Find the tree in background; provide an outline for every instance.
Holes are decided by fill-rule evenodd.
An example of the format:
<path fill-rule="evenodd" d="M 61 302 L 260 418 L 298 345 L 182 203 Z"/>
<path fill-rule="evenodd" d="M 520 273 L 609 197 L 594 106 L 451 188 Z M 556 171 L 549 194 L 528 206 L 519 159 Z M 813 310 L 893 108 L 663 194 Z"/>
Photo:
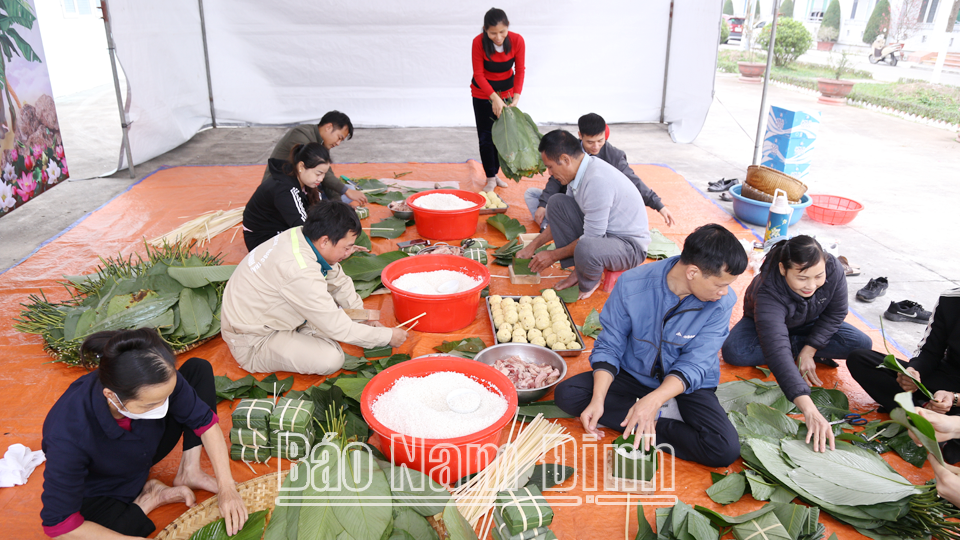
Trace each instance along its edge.
<path fill-rule="evenodd" d="M 778 20 L 776 41 L 774 47 L 774 61 L 777 66 L 784 66 L 793 62 L 801 55 L 808 51 L 814 39 L 802 23 L 791 18 L 784 17 Z M 772 25 L 767 25 L 758 39 L 758 44 L 764 49 L 768 49 Z"/>
<path fill-rule="evenodd" d="M 758 0 L 755 4 L 755 11 L 754 16 L 756 21 L 756 18 L 761 16 L 760 3 Z"/>
<path fill-rule="evenodd" d="M 867 44 L 872 44 L 878 35 L 886 34 L 889 27 L 891 8 L 888 0 L 879 0 L 868 20 L 862 37 L 862 41 Z"/>
<path fill-rule="evenodd" d="M 721 28 L 720 43 L 725 45 L 728 41 L 730 32 L 730 27 L 726 19 L 721 18 Z"/>
<path fill-rule="evenodd" d="M 895 42 L 899 42 L 905 40 L 918 33 L 923 29 L 924 24 L 919 18 L 921 8 L 925 0 L 903 0 L 897 7 L 896 11 L 892 13 L 891 21 L 892 19 L 890 38 Z"/>
<path fill-rule="evenodd" d="M 956 22 L 960 22 L 960 0 L 954 0 L 953 4 L 948 21 L 946 31 L 948 33 L 952 33 Z"/>
<path fill-rule="evenodd" d="M 794 4 L 793 0 L 784 0 L 781 4 L 779 13 L 784 16 L 788 17 L 793 18 L 794 8 Z"/>
<path fill-rule="evenodd" d="M 819 41 L 826 42 L 836 42 L 838 38 L 839 34 L 841 20 L 840 5 L 839 0 L 831 0 L 824 15 L 817 37 Z"/>
<path fill-rule="evenodd" d="M 732 0 L 725 0 L 723 7 L 722 13 L 728 15 L 734 15 L 734 9 Z"/>

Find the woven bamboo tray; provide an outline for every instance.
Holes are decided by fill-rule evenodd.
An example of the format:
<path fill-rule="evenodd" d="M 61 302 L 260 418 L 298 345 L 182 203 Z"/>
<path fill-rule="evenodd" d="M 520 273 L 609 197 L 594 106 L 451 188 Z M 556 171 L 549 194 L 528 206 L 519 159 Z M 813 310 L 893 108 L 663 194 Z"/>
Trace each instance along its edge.
<path fill-rule="evenodd" d="M 219 510 L 218 499 L 216 495 L 189 509 L 163 529 L 155 538 L 159 540 L 187 540 L 200 528 L 223 517 Z M 237 489 L 249 513 L 270 509 L 275 506 L 279 485 L 284 479 L 288 472 L 276 472 L 238 484 Z"/>
<path fill-rule="evenodd" d="M 800 201 L 807 190 L 807 186 L 800 181 L 780 171 L 760 165 L 752 165 L 748 167 L 745 184 L 771 196 L 775 194 L 775 189 L 780 189 L 786 192 L 788 200 L 792 203 Z M 748 196 L 744 193 L 744 197 Z"/>

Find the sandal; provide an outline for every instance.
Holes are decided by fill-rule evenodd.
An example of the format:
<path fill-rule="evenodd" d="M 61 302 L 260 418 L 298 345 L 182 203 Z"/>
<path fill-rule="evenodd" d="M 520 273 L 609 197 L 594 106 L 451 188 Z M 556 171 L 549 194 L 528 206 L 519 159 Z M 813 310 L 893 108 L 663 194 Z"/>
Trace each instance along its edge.
<path fill-rule="evenodd" d="M 841 256 L 837 258 L 843 267 L 845 276 L 857 276 L 861 274 L 860 266 L 850 264 L 848 260 L 845 256 Z"/>
<path fill-rule="evenodd" d="M 728 192 L 722 192 L 718 198 L 722 201 L 728 202 L 732 202 L 733 198 L 730 196 Z"/>

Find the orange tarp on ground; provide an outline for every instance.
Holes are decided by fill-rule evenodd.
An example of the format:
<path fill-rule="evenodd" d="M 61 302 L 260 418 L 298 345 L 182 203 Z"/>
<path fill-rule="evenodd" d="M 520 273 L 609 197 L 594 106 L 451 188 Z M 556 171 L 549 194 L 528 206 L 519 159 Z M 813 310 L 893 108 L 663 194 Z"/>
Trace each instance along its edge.
<path fill-rule="evenodd" d="M 86 372 L 51 362 L 41 347 L 40 337 L 18 333 L 10 327 L 26 297 L 42 288 L 52 301 L 68 297 L 66 291 L 55 282 L 63 276 L 95 271 L 99 256 L 144 252 L 142 237 L 154 238 L 201 214 L 243 205 L 261 180 L 263 166 L 230 167 L 181 167 L 159 170 L 83 220 L 0 277 L 0 312 L 5 323 L 0 329 L 4 366 L 0 381 L 0 410 L 4 416 L 0 450 L 16 442 L 39 450 L 42 424 L 49 409 L 72 381 Z M 638 165 L 633 168 L 661 197 L 679 223 L 667 229 L 658 213 L 648 209 L 650 224 L 682 246 L 683 239 L 698 226 L 712 222 L 723 224 L 740 238 L 753 240 L 753 234 L 666 166 Z M 620 496 L 602 491 L 603 481 L 583 469 L 584 460 L 568 456 L 567 463 L 582 472 L 575 483 L 565 482 L 563 495 L 583 497 L 581 507 L 558 508 L 552 528 L 560 539 L 621 538 L 625 532 L 625 513 L 629 513 L 629 539 L 637 530 L 635 508 L 599 505 L 597 495 Z M 395 173 L 411 171 L 403 180 L 460 181 L 462 187 L 476 192 L 484 178 L 479 165 L 472 160 L 461 164 L 336 164 L 336 173 L 352 177 L 392 178 Z M 0 490 L 0 521 L 6 538 L 43 538 L 39 517 L 43 468 L 41 464 L 26 485 Z M 709 468 L 678 460 L 674 494 L 689 505 L 700 504 L 727 514 L 742 514 L 762 506 L 749 496 L 725 508 L 715 504 L 704 494 L 710 483 Z M 482 304 L 472 325 L 451 334 L 425 334 L 414 331 L 410 340 L 396 351 L 416 356 L 433 353 L 442 341 L 480 335 L 488 345 L 493 343 L 493 333 Z M 217 338 L 181 357 L 199 356 L 211 360 L 215 373 L 236 379 L 244 376 L 221 339 Z M 852 381 L 842 361 L 839 370 L 818 369 L 825 386 L 837 384 L 850 398 L 851 409 L 861 413 L 874 407 L 869 397 Z M 513 183 L 499 193 L 510 206 L 508 215 L 523 222 L 531 233 L 536 231 L 522 198 L 524 189 L 543 186 L 544 177 Z M 567 273 L 555 268 L 543 273 L 557 277 L 544 279 L 541 285 L 514 286 L 505 278 L 491 278 L 491 294 L 532 294 L 559 281 Z M 222 252 L 226 264 L 237 264 L 246 253 L 241 234 L 227 232 L 214 239 L 208 249 L 213 253 Z M 913 483 L 921 483 L 933 477 L 929 465 L 918 470 L 890 452 L 883 456 Z M 601 310 L 607 294 L 599 290 L 591 299 L 568 306 L 576 323 L 581 324 L 591 309 Z M 390 294 L 368 297 L 365 307 L 381 310 L 381 322 L 395 325 Z M 178 448 L 155 468 L 152 475 L 169 484 L 175 475 L 180 455 Z M 276 470 L 275 460 L 270 466 L 253 464 L 256 475 L 240 462 L 232 463 L 234 478 L 239 482 Z M 161 529 L 186 509 L 181 503 L 159 508 L 149 516 Z M 723 365 L 722 382 L 743 378 L 763 378 L 759 370 Z M 854 530 L 821 513 L 828 535 L 836 531 L 841 539 L 860 537 Z M 375 253 L 394 250 L 396 242 L 419 237 L 412 226 L 397 240 L 373 239 Z M 486 224 L 482 215 L 476 233 L 499 246 L 506 241 L 501 233 Z M 569 359 L 568 377 L 589 370 L 588 352 Z M 218 408 L 221 428 L 228 433 L 233 402 L 222 402 Z M 869 329 L 854 316 L 847 320 L 870 334 L 878 351 L 883 349 L 878 331 Z M 584 432 L 576 419 L 560 420 L 579 443 Z M 388 209 L 373 204 L 366 226 L 390 215 Z M 320 383 L 321 377 L 296 375 L 294 390 Z M 752 276 L 743 275 L 732 285 L 740 297 Z M 491 275 L 507 276 L 507 268 L 490 264 Z M 740 319 L 742 303 L 738 303 L 731 325 Z M 611 443 L 615 435 L 609 429 L 602 443 Z M 645 509 L 648 520 L 655 524 L 652 507 Z M 346 347 L 347 353 L 358 354 L 357 348 Z M 600 492 L 583 489 L 598 484 Z M 204 499 L 211 495 L 200 491 L 197 498 Z M 205 456 L 205 470 L 213 472 Z M 742 469 L 739 460 L 730 469 Z M 588 351 L 594 340 L 586 338 Z"/>

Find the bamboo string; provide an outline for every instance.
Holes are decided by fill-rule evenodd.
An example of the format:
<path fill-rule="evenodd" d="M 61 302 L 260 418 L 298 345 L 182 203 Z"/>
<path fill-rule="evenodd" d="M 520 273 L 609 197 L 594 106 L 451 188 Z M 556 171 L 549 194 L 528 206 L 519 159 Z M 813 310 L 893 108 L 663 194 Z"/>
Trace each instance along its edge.
<path fill-rule="evenodd" d="M 419 315 L 412 318 L 402 323 L 397 325 L 396 328 L 400 328 L 410 323 L 419 319 L 427 314 L 427 312 L 424 312 Z"/>

